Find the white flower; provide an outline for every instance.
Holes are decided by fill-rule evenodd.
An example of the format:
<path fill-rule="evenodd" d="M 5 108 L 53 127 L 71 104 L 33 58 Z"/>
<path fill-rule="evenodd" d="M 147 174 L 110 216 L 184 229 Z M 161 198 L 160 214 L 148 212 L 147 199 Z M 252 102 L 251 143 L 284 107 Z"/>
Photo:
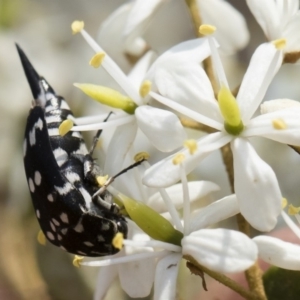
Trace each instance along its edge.
<path fill-rule="evenodd" d="M 221 0 L 212 0 L 208 1 L 202 0 L 196 0 L 197 4 L 199 8 L 199 13 L 202 19 L 202 24 L 211 24 L 215 26 L 220 29 L 216 33 L 216 38 L 220 45 L 220 49 L 222 53 L 227 54 L 232 54 L 244 48 L 248 44 L 250 37 L 244 16 L 237 10 L 227 1 Z M 226 26 L 224 26 L 224 16 L 226 16 Z"/>
<path fill-rule="evenodd" d="M 281 38 L 285 38 L 287 41 L 287 45 L 283 52 L 291 52 L 300 51 L 300 34 L 299 29 L 300 23 L 299 0 L 267 0 L 263 1 L 257 0 L 247 0 L 247 3 L 251 11 L 264 32 L 269 41 Z"/>
<path fill-rule="evenodd" d="M 264 114 L 277 111 L 280 110 L 294 108 L 299 109 L 300 107 L 300 103 L 297 101 L 289 99 L 276 99 L 274 100 L 270 100 L 265 102 L 261 104 L 260 108 L 261 114 Z"/>
<path fill-rule="evenodd" d="M 91 130 L 102 129 L 106 127 L 111 127 L 118 126 L 111 140 L 107 153 L 107 161 L 111 162 L 110 167 L 104 170 L 110 174 L 114 174 L 122 168 L 125 158 L 130 151 L 137 132 L 138 127 L 143 132 L 155 147 L 162 151 L 171 151 L 177 148 L 181 145 L 186 137 L 185 131 L 176 115 L 168 111 L 148 106 L 146 101 L 140 94 L 139 89 L 143 78 L 151 62 L 152 54 L 146 53 L 127 77 L 118 66 L 88 34 L 85 30 L 79 30 L 83 36 L 96 53 L 92 60 L 97 61 L 98 57 L 101 62 L 101 66 L 109 73 L 125 92 L 128 96 L 124 96 L 117 92 L 107 88 L 84 84 L 75 85 L 91 96 L 95 95 L 99 98 L 104 97 L 108 97 L 112 102 L 119 98 L 122 103 L 126 101 L 137 108 L 130 114 L 120 111 L 117 116 L 113 116 L 106 122 L 98 123 L 89 125 L 75 126 L 72 130 Z M 199 41 L 195 41 L 190 47 L 199 46 Z M 79 23 L 74 22 L 72 27 Z M 85 117 L 84 122 L 89 122 Z M 94 121 L 93 117 L 90 122 Z M 114 154 L 117 150 L 117 155 Z M 76 122 L 81 121 L 77 119 Z"/>
<path fill-rule="evenodd" d="M 95 300 L 103 299 L 106 293 L 116 278 L 119 277 L 122 289 L 131 297 L 135 298 L 138 297 L 144 297 L 150 294 L 154 279 L 156 259 L 156 254 L 153 258 L 153 249 L 146 247 L 132 247 L 128 244 L 119 254 L 101 261 L 102 265 L 99 272 L 94 297 Z M 129 221 L 128 225 L 129 231 L 129 236 L 130 240 L 136 243 L 144 243 L 150 240 L 149 236 L 143 233 L 134 223 Z M 126 259 L 127 256 L 134 256 L 140 258 L 133 261 Z M 142 257 L 146 255 L 146 257 Z"/>
<path fill-rule="evenodd" d="M 97 261 L 88 259 L 80 264 L 88 266 L 112 266 L 117 264 L 118 268 L 105 269 L 104 272 L 109 274 L 104 276 L 102 271 L 100 278 L 106 278 L 104 286 L 102 282 L 97 287 L 97 300 L 102 298 L 108 286 L 107 278 L 113 278 L 118 272 L 123 289 L 130 295 L 137 297 L 147 296 L 150 292 L 149 287 L 153 282 L 152 273 L 156 265 L 154 284 L 154 300 L 161 300 L 167 299 L 171 300 L 176 298 L 176 285 L 179 263 L 183 255 L 187 255 L 191 256 L 200 264 L 215 271 L 227 273 L 234 272 L 240 272 L 250 267 L 255 261 L 257 257 L 257 249 L 255 243 L 245 235 L 236 231 L 225 229 L 200 229 L 202 225 L 208 226 L 214 223 L 232 216 L 239 212 L 235 194 L 224 198 L 204 208 L 190 221 L 189 193 L 184 168 L 181 167 L 183 195 L 183 205 L 184 209 L 183 216 L 183 226 L 182 231 L 184 235 L 180 246 L 154 240 L 141 239 L 131 240 L 124 240 L 125 250 L 127 254 L 127 247 L 141 249 L 138 253 L 129 254 L 123 257 L 114 257 Z M 127 271 L 123 273 L 120 272 L 120 264 L 130 264 L 122 267 Z M 200 215 L 204 217 L 208 216 L 201 225 Z M 139 270 L 138 279 L 136 278 L 135 269 Z M 231 209 L 224 210 L 225 206 Z"/>
<path fill-rule="evenodd" d="M 123 52 L 138 56 L 144 53 L 147 48 L 147 43 L 142 37 L 152 18 L 155 13 L 167 0 L 152 0 L 148 1 L 132 1 L 124 4 L 119 7 L 101 24 L 98 37 L 101 44 L 106 44 L 110 49 L 115 47 L 115 51 Z M 115 46 L 117 42 L 118 47 Z"/>
<path fill-rule="evenodd" d="M 144 52 L 147 47 L 147 43 L 144 38 L 145 31 L 151 28 L 150 22 L 155 22 L 155 14 L 161 8 L 163 4 L 171 2 L 167 0 L 150 0 L 146 1 L 140 0 L 136 0 L 129 3 L 124 4 L 114 11 L 100 27 L 99 38 L 101 43 L 109 43 L 114 46 L 109 48 L 118 48 L 114 51 L 121 51 L 139 56 Z M 222 29 L 216 34 L 219 41 L 223 52 L 229 54 L 233 53 L 245 47 L 249 40 L 249 34 L 244 17 L 232 6 L 227 1 L 221 0 L 212 0 L 208 1 L 202 0 L 197 0 L 197 4 L 201 18 L 204 23 L 210 23 Z M 182 11 L 183 6 L 179 12 L 173 10 L 175 4 L 171 3 L 165 13 L 173 14 L 174 18 L 185 18 L 186 12 Z M 226 27 L 223 23 L 223 16 L 226 15 Z M 174 28 L 170 28 L 169 35 L 175 32 Z M 115 47 L 116 42 L 119 47 Z M 162 43 L 165 41 L 159 41 Z"/>
<path fill-rule="evenodd" d="M 225 74 L 212 37 L 208 37 L 212 48 L 212 57 L 219 83 L 220 89 L 217 103 L 209 80 L 203 69 L 197 65 L 185 63 L 173 66 L 173 68 L 161 70 L 157 75 L 158 79 L 157 84 L 159 92 L 167 97 L 151 92 L 151 96 L 162 103 L 196 121 L 214 128 L 219 132 L 210 134 L 198 140 L 197 149 L 192 155 L 187 148 L 181 151 L 185 157 L 185 164 L 187 173 L 191 172 L 203 159 L 213 151 L 220 148 L 230 142 L 234 160 L 234 186 L 242 214 L 253 227 L 262 231 L 269 231 L 274 227 L 281 209 L 281 194 L 275 174 L 268 164 L 261 160 L 250 143 L 249 138 L 255 136 L 261 136 L 292 145 L 300 145 L 300 125 L 299 110 L 284 110 L 252 118 L 262 99 L 272 79 L 281 65 L 282 59 L 282 52 L 271 43 L 262 44 L 255 52 L 240 87 L 236 100 L 230 92 Z M 147 170 L 143 179 L 143 183 L 151 187 L 165 187 L 173 184 L 180 179 L 179 166 L 173 164 L 173 155 L 154 165 Z"/>
<path fill-rule="evenodd" d="M 149 294 L 153 283 L 156 261 L 162 253 L 155 254 L 154 257 L 139 259 L 117 265 L 113 265 L 116 257 L 122 262 L 122 256 L 127 256 L 132 255 L 139 258 L 139 253 L 149 252 L 151 257 L 153 254 L 153 249 L 146 247 L 132 247 L 128 244 L 119 254 L 115 255 L 112 261 L 112 265 L 104 266 L 100 268 L 94 299 L 102 299 L 117 276 L 119 276 L 121 285 L 124 291 L 132 297 L 144 297 Z M 175 209 L 181 209 L 183 205 L 182 191 L 182 185 L 178 184 L 166 189 L 166 192 L 172 200 L 170 213 L 166 213 L 168 206 L 159 192 L 155 193 L 150 197 L 151 191 L 140 184 L 140 180 L 131 181 L 128 191 L 132 197 L 140 200 L 148 205 L 158 212 L 164 214 L 170 219 L 170 214 L 173 218 L 175 225 L 182 227 L 179 217 Z M 196 213 L 195 221 L 191 224 L 192 228 L 198 228 L 209 223 L 211 214 L 218 212 L 221 219 L 224 214 L 228 217 L 238 213 L 235 196 L 229 196 L 227 201 L 220 200 L 222 203 L 217 202 L 203 210 Z M 197 202 L 205 200 L 210 193 L 219 189 L 217 185 L 211 182 L 205 181 L 195 181 L 193 182 L 188 182 L 188 187 L 191 195 L 190 199 L 190 203 Z M 149 236 L 144 233 L 132 222 L 128 219 L 128 226 L 129 230 L 128 237 L 134 244 L 139 243 L 143 243 L 150 240 Z M 140 168 L 135 168 L 133 172 L 137 173 L 135 177 L 141 178 Z M 108 189 L 111 193 L 116 195 L 119 193 L 110 185 Z M 126 181 L 128 186 L 128 176 L 126 176 Z M 138 187 L 133 187 L 135 183 Z"/>
<path fill-rule="evenodd" d="M 141 86 L 142 81 L 150 65 L 152 55 L 149 52 L 144 55 L 129 74 L 126 76 L 118 66 L 88 34 L 79 22 L 74 22 L 72 25 L 76 32 L 80 32 L 96 53 L 93 59 L 100 58 L 102 67 L 106 70 L 119 85 L 126 94 L 126 96 L 106 88 L 83 84 L 77 86 L 90 95 L 95 94 L 104 97 L 111 94 L 112 102 L 117 98 L 126 99 L 136 107 L 133 114 L 128 114 L 121 111 L 115 116 L 113 116 L 106 122 L 96 123 L 88 125 L 74 126 L 72 130 L 92 130 L 101 129 L 109 127 L 118 127 L 115 132 L 108 147 L 106 160 L 105 171 L 109 174 L 116 174 L 127 162 L 128 153 L 133 156 L 135 154 L 132 149 L 132 145 L 139 128 L 154 146 L 161 151 L 168 152 L 173 150 L 181 146 L 186 138 L 186 133 L 178 118 L 174 113 L 147 105 L 150 97 L 142 97 L 143 92 L 140 93 L 140 87 L 150 89 L 145 83 Z M 196 39 L 177 45 L 164 53 L 158 63 L 154 63 L 149 71 L 149 78 L 155 75 L 160 70 L 173 64 L 176 59 L 196 61 L 202 60 L 210 54 L 210 50 L 206 39 Z M 84 118 L 85 123 L 89 122 L 88 118 Z M 94 118 L 90 118 L 90 122 L 94 122 Z M 76 119 L 78 125 L 81 119 Z M 75 28 L 79 25 L 79 29 Z M 101 89 L 99 93 L 97 89 Z"/>
<path fill-rule="evenodd" d="M 273 237 L 265 236 L 258 236 L 253 239 L 257 246 L 259 254 L 259 258 L 272 265 L 282 268 L 292 270 L 300 270 L 300 245 L 298 245 L 283 241 L 279 239 Z"/>
<path fill-rule="evenodd" d="M 259 258 L 272 265 L 282 268 L 292 270 L 300 270 L 300 245 L 284 241 L 278 238 L 267 236 L 256 236 L 253 240 L 257 245 L 259 253 Z M 300 230 L 299 226 L 295 224 L 287 214 L 283 210 L 281 215 L 288 226 L 300 240 Z M 300 219 L 299 212 L 299 208 L 292 207 L 290 210 L 297 210 L 297 213 L 293 213 L 298 221 L 299 224 Z"/>

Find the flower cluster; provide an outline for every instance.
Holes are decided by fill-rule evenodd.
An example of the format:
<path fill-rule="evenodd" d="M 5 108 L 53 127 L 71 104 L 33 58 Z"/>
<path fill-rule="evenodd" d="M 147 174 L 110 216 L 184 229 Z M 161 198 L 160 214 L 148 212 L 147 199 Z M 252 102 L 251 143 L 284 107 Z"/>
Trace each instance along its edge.
<path fill-rule="evenodd" d="M 108 107 L 115 113 L 104 123 L 103 116 L 78 118 L 72 130 L 94 130 L 114 128 L 106 153 L 105 173 L 115 174 L 131 162 L 135 154 L 142 149 L 150 152 L 150 160 L 129 172 L 107 188 L 125 208 L 128 215 L 129 237 L 124 240 L 122 236 L 115 237 L 122 250 L 115 256 L 100 260 L 84 259 L 79 265 L 101 266 L 94 299 L 103 299 L 113 280 L 118 276 L 123 290 L 131 297 L 146 297 L 154 285 L 154 299 L 175 299 L 177 294 L 176 283 L 181 258 L 188 259 L 197 269 L 220 273 L 251 272 L 249 268 L 254 265 L 258 257 L 275 266 L 292 270 L 300 270 L 300 250 L 299 246 L 263 234 L 274 229 L 280 215 L 300 238 L 299 228 L 289 218 L 282 208 L 283 193 L 276 173 L 272 166 L 261 158 L 253 143 L 254 138 L 264 138 L 295 147 L 300 147 L 300 107 L 297 101 L 285 98 L 263 102 L 267 91 L 284 62 L 296 63 L 300 57 L 299 20 L 299 3 L 295 0 L 271 0 L 265 1 L 247 0 L 248 6 L 267 37 L 268 41 L 258 46 L 237 89 L 230 87 L 223 62 L 228 54 L 232 54 L 246 46 L 249 40 L 249 34 L 244 17 L 224 0 L 207 1 L 197 0 L 189 7 L 194 24 L 199 27 L 199 38 L 183 41 L 169 48 L 168 42 L 158 38 L 155 42 L 167 51 L 156 51 L 151 40 L 145 32 L 150 32 L 155 19 L 165 7 L 175 1 L 154 0 L 150 1 L 135 0 L 121 6 L 101 25 L 99 36 L 100 44 L 105 44 L 107 52 L 85 31 L 83 22 L 75 21 L 72 25 L 73 33 L 80 33 L 94 52 L 89 65 L 103 68 L 118 86 L 118 90 L 105 86 L 86 83 L 73 84 L 91 98 Z M 220 189 L 214 182 L 199 180 L 195 171 L 211 153 L 224 148 L 231 159 L 224 161 L 233 193 L 217 200 L 210 194 Z M 110 51 L 116 55 L 127 55 L 135 58 L 136 63 L 126 75 L 110 55 Z M 237 230 L 221 228 L 220 222 L 238 214 L 244 225 Z M 255 229 L 263 233 L 253 238 L 245 228 L 250 224 Z M 200 137 L 186 127 L 200 129 Z M 255 278 L 257 285 L 261 284 L 261 278 Z M 216 162 L 212 168 L 218 167 Z"/>

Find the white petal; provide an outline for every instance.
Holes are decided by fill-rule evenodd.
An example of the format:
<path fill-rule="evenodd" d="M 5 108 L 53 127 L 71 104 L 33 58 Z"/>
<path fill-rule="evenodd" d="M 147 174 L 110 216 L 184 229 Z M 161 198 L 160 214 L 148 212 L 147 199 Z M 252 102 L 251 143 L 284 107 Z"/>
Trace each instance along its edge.
<path fill-rule="evenodd" d="M 218 28 L 214 35 L 216 39 L 220 44 L 220 51 L 226 54 L 231 54 L 245 47 L 249 40 L 249 34 L 245 20 L 242 14 L 238 11 L 226 1 L 220 0 L 212 0 L 208 1 L 198 0 L 197 3 L 200 10 L 201 17 L 204 24 L 212 24 Z M 226 25 L 224 25 L 223 16 L 226 15 Z"/>
<path fill-rule="evenodd" d="M 272 43 L 266 43 L 259 46 L 256 50 L 252 57 L 248 68 L 242 82 L 237 96 L 237 100 L 239 104 L 243 122 L 246 125 L 260 104 L 270 83 L 282 64 L 282 52 L 277 50 Z"/>
<path fill-rule="evenodd" d="M 181 63 L 170 61 L 168 65 L 166 63 L 165 68 L 158 68 L 155 75 L 155 84 L 157 85 L 159 93 L 191 109 L 217 121 L 222 123 L 223 121 L 211 84 L 205 72 L 199 64 L 185 62 Z"/>
<path fill-rule="evenodd" d="M 129 296 L 134 298 L 141 297 L 145 297 L 150 294 L 154 279 L 155 269 L 155 258 L 148 258 L 141 260 L 137 261 L 123 264 L 119 265 L 119 275 L 120 281 L 122 288 Z M 143 249 L 135 250 L 135 253 L 143 253 L 147 250 Z"/>
<path fill-rule="evenodd" d="M 291 52 L 300 51 L 300 36 L 299 32 L 300 20 L 300 12 L 298 12 L 289 23 L 285 28 L 283 33 L 283 37 L 287 39 L 287 44 L 285 48 L 284 47 L 284 52 Z"/>
<path fill-rule="evenodd" d="M 299 1 L 297 0 L 278 0 L 276 1 L 277 11 L 279 16 L 281 31 L 281 37 L 283 38 L 287 38 L 286 34 L 286 30 L 289 26 L 293 18 L 297 13 L 299 6 Z"/>
<path fill-rule="evenodd" d="M 138 90 L 139 89 L 143 79 L 151 64 L 151 62 L 154 56 L 154 52 L 153 51 L 149 51 L 141 57 L 135 65 L 128 75 L 127 75 L 130 80 L 135 86 L 137 89 Z"/>
<path fill-rule="evenodd" d="M 295 100 L 289 99 L 273 99 L 275 100 L 271 100 L 263 102 L 260 107 L 261 114 L 264 114 L 272 112 L 279 110 L 282 110 L 287 108 L 300 107 L 300 102 Z"/>
<path fill-rule="evenodd" d="M 154 14 L 165 1 L 166 0 L 153 0 L 151 1 L 135 0 L 128 15 L 127 19 L 124 25 L 123 32 L 124 39 L 126 50 L 128 53 L 139 56 L 146 48 L 146 43 L 141 37 L 147 27 L 151 21 Z"/>
<path fill-rule="evenodd" d="M 128 152 L 133 142 L 136 135 L 137 130 L 137 126 L 136 122 L 132 122 L 132 123 L 121 126 L 116 129 L 112 137 L 108 147 L 106 157 L 104 170 L 106 174 L 110 174 L 111 176 L 119 172 L 123 166 L 123 163 Z"/>
<path fill-rule="evenodd" d="M 192 156 L 189 152 L 189 150 L 185 149 L 173 155 L 166 158 L 152 166 L 145 172 L 143 179 L 144 184 L 150 187 L 166 187 L 170 186 L 174 184 L 180 180 L 180 165 L 173 165 L 173 159 L 178 153 L 182 153 L 185 157 L 184 163 L 185 169 L 187 174 L 191 172 L 209 153 L 221 147 L 229 142 L 233 138 L 225 133 L 218 132 L 216 133 L 210 134 L 200 139 L 197 143 L 197 151 Z"/>
<path fill-rule="evenodd" d="M 299 1 L 297 0 L 277 0 L 277 5 L 278 9 L 281 13 L 281 20 L 284 25 L 286 25 L 293 17 L 298 11 L 299 7 Z"/>
<path fill-rule="evenodd" d="M 101 64 L 101 65 L 107 72 L 118 84 L 127 94 L 130 98 L 138 104 L 142 103 L 141 102 L 141 98 L 138 92 L 127 76 L 110 56 L 106 54 Z M 81 34 L 90 46 L 96 53 L 100 52 L 104 52 L 103 48 L 83 29 L 82 31 L 81 29 Z"/>
<path fill-rule="evenodd" d="M 189 108 L 161 95 L 153 92 L 148 93 L 155 99 L 161 103 L 178 112 L 181 114 L 186 116 L 198 122 L 221 131 L 224 127 L 223 122 L 217 121 L 215 119 L 208 117 L 201 113 L 196 112 L 192 109 Z"/>
<path fill-rule="evenodd" d="M 173 254 L 168 255 L 160 260 L 157 264 L 155 276 L 154 291 L 154 300 L 176 300 L 176 284 L 178 272 L 179 264 L 182 255 L 173 253 Z"/>
<path fill-rule="evenodd" d="M 196 259 L 198 263 L 210 269 L 218 272 L 227 273 L 241 272 L 253 265 L 257 257 L 257 248 L 254 242 L 244 234 L 236 231 L 224 229 L 203 229 L 190 234 L 182 239 L 182 251 L 184 255 L 189 255 Z"/>
<path fill-rule="evenodd" d="M 265 1 L 257 0 L 246 0 L 248 6 L 255 18 L 258 23 L 261 27 L 268 39 L 269 40 L 274 40 L 282 37 L 281 34 L 282 33 L 280 19 L 280 12 L 277 8 L 275 0 L 263 0 Z"/>
<path fill-rule="evenodd" d="M 189 40 L 181 43 L 171 48 L 157 58 L 157 59 L 151 67 L 149 71 L 146 76 L 146 80 L 147 79 L 154 82 L 155 74 L 158 69 L 163 69 L 168 66 L 172 63 L 185 62 L 189 62 L 200 63 L 206 58 L 210 55 L 210 48 L 208 42 L 206 38 L 196 38 L 198 39 Z"/>
<path fill-rule="evenodd" d="M 277 218 L 281 211 L 281 201 L 282 197 L 276 176 L 272 168 L 261 159 L 249 142 L 246 139 L 238 138 L 231 143 L 231 148 L 233 152 L 234 162 L 234 170 L 235 178 L 234 183 L 236 195 L 239 203 L 241 213 L 250 224 L 256 229 L 262 231 L 269 231 L 274 228 L 277 222 Z"/>
<path fill-rule="evenodd" d="M 71 130 L 74 131 L 89 131 L 103 129 L 117 127 L 125 125 L 129 123 L 133 123 L 135 119 L 136 118 L 132 115 L 127 115 L 123 114 L 122 116 L 121 114 L 115 118 L 113 116 L 111 119 L 106 122 L 93 123 L 93 119 L 97 121 L 96 118 L 91 118 L 90 117 L 91 121 L 89 121 L 90 124 L 81 125 L 77 126 L 73 126 Z M 88 122 L 88 119 L 88 118 L 84 118 L 83 122 Z M 107 118 L 107 113 L 106 116 Z"/>
<path fill-rule="evenodd" d="M 263 236 L 259 236 L 252 239 L 257 245 L 259 253 L 259 257 L 270 264 L 282 268 L 292 270 L 300 270 L 300 246 L 290 243 L 281 240 L 273 237 Z"/>
<path fill-rule="evenodd" d="M 239 208 L 236 196 L 234 194 L 223 198 L 205 207 L 198 212 L 194 214 L 191 221 L 190 226 L 191 231 L 195 231 L 209 226 L 231 217 L 239 213 Z"/>
<path fill-rule="evenodd" d="M 206 181 L 192 181 L 188 182 L 189 194 L 190 198 L 190 202 L 193 202 L 202 198 L 214 191 L 219 190 L 219 186 L 212 182 Z M 169 195 L 176 208 L 179 209 L 183 207 L 183 203 L 182 184 L 177 184 L 165 189 L 168 195 Z M 167 206 L 166 208 L 165 203 L 162 198 L 160 193 L 156 193 L 150 197 L 147 203 L 147 205 L 151 207 L 161 214 L 167 211 Z"/>
<path fill-rule="evenodd" d="M 135 114 L 137 121 L 139 127 L 148 138 L 153 145 L 159 150 L 165 152 L 169 152 L 181 146 L 187 137 L 186 133 L 178 117 L 174 113 L 164 110 L 144 105 L 139 107 L 135 110 Z"/>
<path fill-rule="evenodd" d="M 300 228 L 291 218 L 284 210 L 282 210 L 281 215 L 283 219 L 289 228 L 293 231 L 296 236 L 300 239 Z"/>
<path fill-rule="evenodd" d="M 123 42 L 125 47 L 125 51 L 130 54 L 135 56 L 139 56 L 143 54 L 143 53 L 147 48 L 147 44 L 145 40 L 141 37 L 135 35 L 140 34 L 142 33 L 138 31 L 137 33 L 135 32 L 131 35 L 128 36 Z"/>
<path fill-rule="evenodd" d="M 116 265 L 110 265 L 112 266 L 107 266 L 101 267 L 97 277 L 97 281 L 94 295 L 93 299 L 96 300 L 102 300 L 107 292 L 113 281 L 116 277 L 118 273 L 118 266 Z"/>
<path fill-rule="evenodd" d="M 124 56 L 125 45 L 124 44 L 124 39 L 122 39 L 122 33 L 127 17 L 133 3 L 125 3 L 119 7 L 102 22 L 98 32 L 98 36 L 97 40 L 101 45 L 110 55 L 114 59 L 121 69 L 125 70 L 130 68 L 130 65 Z"/>
<path fill-rule="evenodd" d="M 167 2 L 164 0 L 158 0 L 146 1 L 146 2 L 142 0 L 135 0 L 133 3 L 130 13 L 129 13 L 127 21 L 123 30 L 125 36 L 129 35 L 130 34 L 134 31 L 142 32 L 149 22 L 154 14 L 163 2 Z"/>
<path fill-rule="evenodd" d="M 149 295 L 151 290 L 154 279 L 155 269 L 155 265 L 156 257 L 133 261 L 128 263 L 120 264 L 119 267 L 119 272 L 120 280 L 123 290 L 129 295 L 134 298 L 139 297 L 145 297 Z M 139 227 L 134 223 L 132 221 L 128 221 L 129 228 L 128 237 L 131 237 L 131 242 L 146 242 L 150 240 L 150 237 L 141 231 Z M 132 255 L 140 253 L 147 253 L 153 252 L 151 248 L 147 247 L 134 247 L 126 245 L 123 250 L 124 256 L 130 257 Z"/>
<path fill-rule="evenodd" d="M 244 136 L 260 136 L 268 138 L 282 143 L 291 145 L 300 146 L 300 107 L 298 106 L 296 107 L 288 108 L 283 110 L 279 110 L 274 112 L 262 115 L 251 120 L 251 121 L 247 128 L 243 133 Z M 272 123 L 277 121 L 280 122 L 287 127 L 284 129 L 276 129 Z"/>

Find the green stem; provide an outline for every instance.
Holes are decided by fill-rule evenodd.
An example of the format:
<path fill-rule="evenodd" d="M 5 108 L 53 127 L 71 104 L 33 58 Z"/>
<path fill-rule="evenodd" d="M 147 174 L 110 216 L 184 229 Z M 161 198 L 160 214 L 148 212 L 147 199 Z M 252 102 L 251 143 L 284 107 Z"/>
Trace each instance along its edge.
<path fill-rule="evenodd" d="M 199 28 L 202 24 L 201 16 L 199 12 L 199 8 L 196 0 L 185 0 L 186 3 L 188 7 L 194 26 L 195 33 L 197 37 L 201 37 L 201 35 L 199 32 Z M 214 74 L 212 65 L 212 61 L 210 57 L 207 57 L 203 62 L 203 67 L 206 72 L 207 75 L 211 82 L 214 91 L 216 95 L 217 93 L 217 83 Z"/>
<path fill-rule="evenodd" d="M 187 265 L 191 272 L 196 275 L 200 275 L 201 271 L 207 274 L 211 277 L 220 282 L 229 288 L 233 290 L 246 299 L 253 300 L 261 300 L 265 299 L 258 296 L 258 295 L 246 289 L 230 278 L 226 276 L 225 275 L 211 270 L 201 265 L 195 260 L 192 257 L 188 256 L 184 256 L 184 258 L 188 260 Z"/>
<path fill-rule="evenodd" d="M 185 1 L 187 5 L 194 25 L 194 29 L 197 37 L 199 34 L 199 28 L 202 23 L 201 17 L 199 13 L 199 9 L 196 0 L 185 0 Z"/>

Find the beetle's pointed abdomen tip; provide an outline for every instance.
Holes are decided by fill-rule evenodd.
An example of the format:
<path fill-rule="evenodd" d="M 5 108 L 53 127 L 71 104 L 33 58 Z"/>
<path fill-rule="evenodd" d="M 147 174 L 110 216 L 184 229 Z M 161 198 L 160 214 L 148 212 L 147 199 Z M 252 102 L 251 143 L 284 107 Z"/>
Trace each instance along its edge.
<path fill-rule="evenodd" d="M 37 100 L 43 94 L 47 92 L 49 92 L 55 94 L 54 90 L 52 88 L 48 82 L 42 77 L 36 71 L 26 55 L 19 45 L 15 43 L 21 62 L 28 82 L 30 86 L 33 97 Z"/>

